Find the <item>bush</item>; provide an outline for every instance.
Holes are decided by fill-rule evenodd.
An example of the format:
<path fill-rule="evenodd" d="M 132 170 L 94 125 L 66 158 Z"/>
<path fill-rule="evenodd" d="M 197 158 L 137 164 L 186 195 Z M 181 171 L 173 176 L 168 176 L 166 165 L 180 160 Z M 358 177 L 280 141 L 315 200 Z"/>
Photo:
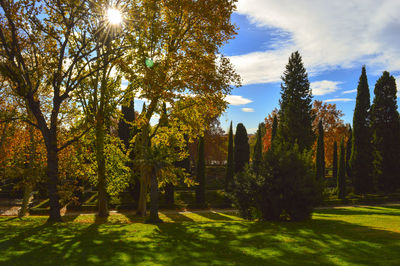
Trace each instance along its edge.
<path fill-rule="evenodd" d="M 252 173 L 250 169 L 236 175 L 233 190 L 231 194 L 231 198 L 235 206 L 239 209 L 241 216 L 248 219 L 257 218 L 264 220 L 290 220 L 295 221 L 308 219 L 310 217 L 312 210 L 321 199 L 321 185 L 315 179 L 315 174 L 310 152 L 300 152 L 298 146 L 290 147 L 288 145 L 275 143 L 265 156 L 260 175 L 258 176 Z"/>

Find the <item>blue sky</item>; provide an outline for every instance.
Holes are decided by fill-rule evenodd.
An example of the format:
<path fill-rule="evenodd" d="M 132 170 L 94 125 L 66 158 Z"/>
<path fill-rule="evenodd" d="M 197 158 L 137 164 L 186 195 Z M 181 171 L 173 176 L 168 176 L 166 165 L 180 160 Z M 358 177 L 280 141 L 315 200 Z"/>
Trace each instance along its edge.
<path fill-rule="evenodd" d="M 382 71 L 387 70 L 396 78 L 399 88 L 400 74 L 400 17 L 397 13 L 400 9 L 400 0 L 339 0 L 331 1 L 309 0 L 239 0 L 237 10 L 232 17 L 232 22 L 239 27 L 238 35 L 222 48 L 221 52 L 228 56 L 243 80 L 243 86 L 232 91 L 232 95 L 228 96 L 229 107 L 220 119 L 222 128 L 226 130 L 231 119 L 234 125 L 241 122 L 245 125 L 249 133 L 253 133 L 259 124 L 278 104 L 280 96 L 280 79 L 291 52 L 298 50 L 301 54 L 311 82 L 314 99 L 336 104 L 338 109 L 342 110 L 344 114 L 343 120 L 347 123 L 351 123 L 355 102 L 357 85 L 362 65 L 366 64 L 372 102 L 374 86 Z"/>

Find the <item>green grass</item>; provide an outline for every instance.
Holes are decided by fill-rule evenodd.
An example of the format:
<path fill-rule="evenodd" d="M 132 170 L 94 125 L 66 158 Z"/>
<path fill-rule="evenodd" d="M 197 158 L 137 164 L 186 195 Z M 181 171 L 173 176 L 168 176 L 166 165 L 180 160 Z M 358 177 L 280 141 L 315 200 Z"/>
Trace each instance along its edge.
<path fill-rule="evenodd" d="M 124 265 L 135 264 L 146 265 L 161 264 L 184 265 L 230 265 L 234 264 L 247 265 L 283 265 L 287 264 L 304 265 L 317 264 L 364 265 L 400 265 L 400 207 L 385 207 L 348 208 L 319 210 L 314 213 L 312 221 L 289 223 L 251 222 L 242 220 L 232 213 L 165 213 L 160 216 L 166 221 L 158 225 L 142 224 L 143 219 L 128 215 L 111 215 L 107 221 L 99 219 L 92 215 L 68 216 L 65 223 L 49 225 L 45 223 L 47 217 L 29 217 L 21 219 L 0 216 L 0 265 L 89 265 L 93 264 L 112 265 Z"/>

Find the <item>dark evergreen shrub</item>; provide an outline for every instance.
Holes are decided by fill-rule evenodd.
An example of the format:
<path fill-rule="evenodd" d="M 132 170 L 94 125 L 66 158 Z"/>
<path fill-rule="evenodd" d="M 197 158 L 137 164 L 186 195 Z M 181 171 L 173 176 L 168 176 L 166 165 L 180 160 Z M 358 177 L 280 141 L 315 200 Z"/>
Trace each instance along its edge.
<path fill-rule="evenodd" d="M 313 209 L 321 198 L 321 186 L 315 179 L 315 174 L 311 156 L 311 152 L 300 152 L 298 146 L 290 146 L 287 144 L 274 143 L 273 148 L 268 151 L 263 162 L 261 173 L 258 177 L 248 169 L 245 171 L 236 175 L 234 186 L 231 196 L 233 203 L 239 210 L 243 218 L 259 218 L 263 220 L 288 220 L 295 221 L 304 220 L 309 218 Z"/>

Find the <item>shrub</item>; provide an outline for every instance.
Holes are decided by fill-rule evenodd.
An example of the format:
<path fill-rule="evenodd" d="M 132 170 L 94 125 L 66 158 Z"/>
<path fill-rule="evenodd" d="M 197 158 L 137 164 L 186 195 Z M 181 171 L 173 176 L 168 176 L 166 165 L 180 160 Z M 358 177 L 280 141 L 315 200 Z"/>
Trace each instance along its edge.
<path fill-rule="evenodd" d="M 264 159 L 261 173 L 258 177 L 249 169 L 236 175 L 233 190 L 231 194 L 231 198 L 234 204 L 239 210 L 242 217 L 250 219 L 253 218 L 259 218 L 263 220 L 290 220 L 295 221 L 309 219 L 313 208 L 321 199 L 321 186 L 319 182 L 315 180 L 315 174 L 311 156 L 311 152 L 300 152 L 298 146 L 291 147 L 286 144 L 280 144 L 276 143 L 267 153 Z"/>

